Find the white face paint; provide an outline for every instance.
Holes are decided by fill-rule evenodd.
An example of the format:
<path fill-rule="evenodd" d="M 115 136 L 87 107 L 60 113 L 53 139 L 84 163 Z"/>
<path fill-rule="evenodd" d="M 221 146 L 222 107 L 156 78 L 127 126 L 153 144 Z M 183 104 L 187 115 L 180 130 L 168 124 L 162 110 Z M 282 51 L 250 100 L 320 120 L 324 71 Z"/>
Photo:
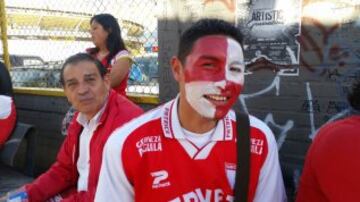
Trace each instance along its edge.
<path fill-rule="evenodd" d="M 192 82 L 185 84 L 186 98 L 187 100 L 194 109 L 200 114 L 205 117 L 210 118 L 214 118 L 216 110 L 215 106 L 208 100 L 204 97 L 204 94 L 219 94 L 220 92 L 219 88 L 214 88 L 214 82 L 204 81 L 198 81 L 196 82 Z"/>
<path fill-rule="evenodd" d="M 241 47 L 234 39 L 229 38 L 227 39 L 228 43 L 228 47 L 227 54 L 228 55 L 226 63 L 226 70 L 225 72 L 226 76 L 226 80 L 239 84 L 243 86 L 244 82 L 244 77 L 245 65 L 243 51 Z"/>
<path fill-rule="evenodd" d="M 208 118 L 223 118 L 236 101 L 244 83 L 244 58 L 242 49 L 238 42 L 230 38 L 225 38 L 227 44 L 225 61 L 219 68 L 219 64 L 214 64 L 215 68 L 220 69 L 214 72 L 201 71 L 201 68 L 210 68 L 208 67 L 192 67 L 197 68 L 196 71 L 192 70 L 192 72 L 199 72 L 195 79 L 191 78 L 185 84 L 185 88 L 186 98 L 189 104 L 201 115 Z M 219 77 L 219 71 L 222 71 L 221 75 Z"/>

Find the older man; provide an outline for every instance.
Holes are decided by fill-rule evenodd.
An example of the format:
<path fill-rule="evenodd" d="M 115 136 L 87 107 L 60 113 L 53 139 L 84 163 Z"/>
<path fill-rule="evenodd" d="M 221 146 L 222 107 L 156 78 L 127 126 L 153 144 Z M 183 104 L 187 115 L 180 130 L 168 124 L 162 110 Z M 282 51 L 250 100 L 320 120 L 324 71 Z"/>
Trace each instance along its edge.
<path fill-rule="evenodd" d="M 64 64 L 61 71 L 61 82 L 63 86 L 65 94 L 68 100 L 77 111 L 74 118 L 69 127 L 67 136 L 58 154 L 56 162 L 52 165 L 50 169 L 39 177 L 32 183 L 25 186 L 18 192 L 9 195 L 9 197 L 28 198 L 28 201 L 45 201 L 49 199 L 59 201 L 92 201 L 98 181 L 98 176 L 102 159 L 102 151 L 105 143 L 112 132 L 117 128 L 142 113 L 142 109 L 137 106 L 124 97 L 111 90 L 109 77 L 101 63 L 87 54 L 77 54 L 67 59 Z"/>

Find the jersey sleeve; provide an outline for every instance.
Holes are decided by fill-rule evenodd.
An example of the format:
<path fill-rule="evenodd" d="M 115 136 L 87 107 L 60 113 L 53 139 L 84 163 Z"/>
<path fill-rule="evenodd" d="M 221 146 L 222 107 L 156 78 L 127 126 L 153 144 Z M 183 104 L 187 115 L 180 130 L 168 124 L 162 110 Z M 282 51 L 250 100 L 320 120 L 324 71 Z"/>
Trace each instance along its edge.
<path fill-rule="evenodd" d="M 328 135 L 328 131 L 332 126 L 332 124 L 328 124 L 323 126 L 318 132 L 315 138 L 311 144 L 307 152 L 304 165 L 300 179 L 296 197 L 296 202 L 319 201 L 320 202 L 328 201 L 328 196 L 326 196 L 324 187 L 320 186 L 319 178 L 320 178 L 322 173 L 326 173 L 330 170 L 328 166 L 332 166 L 334 162 L 341 164 L 341 162 L 337 161 L 332 152 L 329 152 L 330 156 L 326 155 L 319 150 L 324 150 L 324 146 L 328 145 L 331 141 L 324 139 L 324 135 Z M 335 183 L 336 190 L 333 189 L 333 193 L 345 193 L 344 190 L 341 190 L 339 183 Z M 329 146 L 329 151 L 340 151 L 333 145 Z M 332 174 L 328 181 L 337 182 L 336 177 Z M 338 199 L 332 198 L 333 201 L 348 201 L 344 199 Z M 343 170 L 338 165 L 335 169 Z M 342 180 L 346 179 L 343 174 L 341 176 Z M 338 138 L 336 141 L 340 143 L 341 142 Z M 327 171 L 323 170 L 327 168 Z M 344 135 L 343 133 L 340 135 Z"/>
<path fill-rule="evenodd" d="M 266 125 L 266 124 L 259 120 L 254 120 L 254 118 L 250 120 L 255 122 L 264 133 L 266 137 L 268 145 L 268 153 L 266 157 L 265 161 L 262 167 L 261 167 L 259 179 L 257 187 L 254 198 L 253 202 L 263 202 L 267 201 L 276 202 L 283 202 L 287 201 L 281 170 L 279 161 L 278 152 L 276 141 L 272 132 Z"/>
<path fill-rule="evenodd" d="M 0 149 L 2 146 L 7 140 L 10 137 L 16 122 L 16 109 L 13 101 L 12 98 L 4 95 L 0 95 L 0 144 Z"/>
<path fill-rule="evenodd" d="M 122 58 L 126 58 L 130 60 L 131 62 L 132 60 L 132 58 L 130 54 L 127 50 L 122 50 L 120 51 L 115 55 L 111 61 L 111 63 L 109 64 L 114 65 L 116 61 Z"/>
<path fill-rule="evenodd" d="M 323 193 L 323 192 L 320 188 L 315 175 L 316 172 L 314 168 L 313 161 L 314 151 L 316 148 L 313 146 L 315 142 L 313 142 L 307 154 L 304 166 L 300 180 L 299 185 L 296 201 L 296 202 L 317 201 L 326 201 L 326 197 Z M 318 139 L 318 137 L 314 140 Z"/>
<path fill-rule="evenodd" d="M 10 116 L 12 108 L 11 107 L 13 102 L 11 97 L 3 95 L 0 95 L 0 104 L 1 108 L 0 113 L 0 119 L 5 119 Z"/>
<path fill-rule="evenodd" d="M 134 193 L 133 188 L 126 176 L 124 169 L 123 163 L 121 158 L 121 154 L 126 137 L 123 133 L 125 131 L 120 128 L 114 131 L 115 134 L 112 134 L 105 145 L 103 153 L 103 159 L 101 167 L 97 189 L 95 196 L 95 202 L 121 201 L 122 202 L 134 202 Z"/>

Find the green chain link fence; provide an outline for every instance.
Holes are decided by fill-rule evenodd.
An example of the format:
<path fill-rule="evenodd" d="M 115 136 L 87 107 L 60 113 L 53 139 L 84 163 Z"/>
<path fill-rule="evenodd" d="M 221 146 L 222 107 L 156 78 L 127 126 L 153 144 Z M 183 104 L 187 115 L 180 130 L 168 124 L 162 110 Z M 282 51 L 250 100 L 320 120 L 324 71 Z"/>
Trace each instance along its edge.
<path fill-rule="evenodd" d="M 158 59 L 157 17 L 160 12 L 159 1 L 153 0 L 104 0 L 100 1 L 96 0 L 80 0 L 76 1 L 70 0 L 34 0 L 30 1 L 20 0 L 5 0 L 5 8 L 7 23 L 7 31 L 8 51 L 10 55 L 10 60 L 11 66 L 10 71 L 14 87 L 26 87 L 59 88 L 59 84 L 60 68 L 64 59 L 73 54 L 80 52 L 84 52 L 86 48 L 95 46 L 91 43 L 89 31 L 90 27 L 90 19 L 93 15 L 101 13 L 109 13 L 113 15 L 117 18 L 120 25 L 123 38 L 134 59 L 129 78 L 127 92 L 129 93 L 158 95 L 159 91 L 158 82 Z M 1 45 L 0 49 L 1 59 L 3 60 L 3 49 Z"/>

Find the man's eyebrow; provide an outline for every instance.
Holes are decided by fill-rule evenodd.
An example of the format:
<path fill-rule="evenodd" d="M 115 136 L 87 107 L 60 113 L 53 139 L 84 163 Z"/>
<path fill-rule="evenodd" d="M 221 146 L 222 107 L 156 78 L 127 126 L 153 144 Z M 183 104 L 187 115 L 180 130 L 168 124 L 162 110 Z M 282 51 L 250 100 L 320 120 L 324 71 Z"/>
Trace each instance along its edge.
<path fill-rule="evenodd" d="M 84 77 L 86 78 L 90 78 L 96 76 L 96 73 L 91 73 L 89 74 L 85 74 Z M 75 82 L 78 81 L 74 78 L 70 78 L 70 79 L 65 80 L 65 83 Z"/>
<path fill-rule="evenodd" d="M 76 82 L 76 79 L 73 78 L 65 80 L 65 84 L 66 83 Z"/>
<path fill-rule="evenodd" d="M 85 74 L 84 77 L 91 77 L 96 76 L 96 73 L 92 73 L 88 74 Z"/>
<path fill-rule="evenodd" d="M 216 61 L 222 60 L 220 58 L 210 55 L 203 55 L 199 57 L 201 58 L 200 59 L 217 60 Z"/>

